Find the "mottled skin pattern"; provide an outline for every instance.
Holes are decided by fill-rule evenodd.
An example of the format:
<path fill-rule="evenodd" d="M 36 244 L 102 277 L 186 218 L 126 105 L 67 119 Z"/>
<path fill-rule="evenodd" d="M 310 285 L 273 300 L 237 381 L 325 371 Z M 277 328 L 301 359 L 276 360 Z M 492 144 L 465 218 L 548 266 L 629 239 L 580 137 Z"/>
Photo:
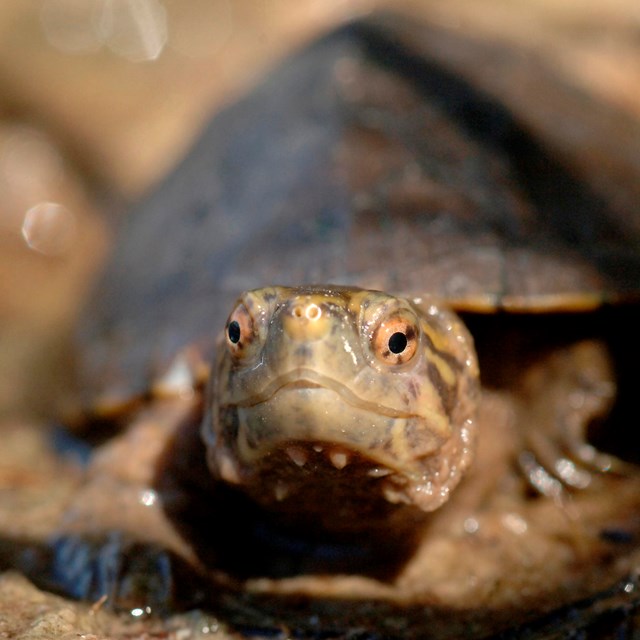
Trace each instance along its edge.
<path fill-rule="evenodd" d="M 259 289 L 243 295 L 231 315 L 227 330 L 227 348 L 220 349 L 211 395 L 212 411 L 204 426 L 209 465 L 215 477 L 243 488 L 262 504 L 305 518 L 319 509 L 297 491 L 302 481 L 285 468 L 303 469 L 312 453 L 324 453 L 335 467 L 343 470 L 338 488 L 327 482 L 322 489 L 346 507 L 321 518 L 321 525 L 327 529 L 370 528 L 375 523 L 358 518 L 358 512 L 370 506 L 350 497 L 354 487 L 344 486 L 352 456 L 369 467 L 368 475 L 373 479 L 367 502 L 379 501 L 379 495 L 399 508 L 429 512 L 444 504 L 471 462 L 475 446 L 475 414 L 478 396 L 478 370 L 471 338 L 457 316 L 432 304 L 419 308 L 415 303 L 377 292 L 336 287 L 276 288 Z M 273 453 L 284 450 L 290 456 L 283 470 L 273 465 Z M 379 525 L 383 527 L 390 514 L 381 511 Z"/>

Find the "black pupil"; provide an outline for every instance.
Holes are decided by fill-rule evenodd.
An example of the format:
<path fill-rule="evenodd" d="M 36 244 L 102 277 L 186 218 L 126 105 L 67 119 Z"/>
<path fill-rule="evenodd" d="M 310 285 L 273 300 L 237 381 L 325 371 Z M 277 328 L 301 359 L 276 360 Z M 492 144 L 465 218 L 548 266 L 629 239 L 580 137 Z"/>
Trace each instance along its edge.
<path fill-rule="evenodd" d="M 234 320 L 229 323 L 227 331 L 228 331 L 228 336 L 231 343 L 236 344 L 240 341 L 241 333 L 240 326 L 238 322 Z"/>
<path fill-rule="evenodd" d="M 388 347 L 391 352 L 395 354 L 399 354 L 403 352 L 407 345 L 407 337 L 404 333 L 400 332 L 396 332 L 390 336 L 388 343 Z"/>

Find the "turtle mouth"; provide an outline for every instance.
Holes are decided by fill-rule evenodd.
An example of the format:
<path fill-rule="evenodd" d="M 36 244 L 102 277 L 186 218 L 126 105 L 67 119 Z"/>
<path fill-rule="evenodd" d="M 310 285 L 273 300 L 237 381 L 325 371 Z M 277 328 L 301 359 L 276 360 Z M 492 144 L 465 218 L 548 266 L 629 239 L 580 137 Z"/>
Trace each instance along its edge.
<path fill-rule="evenodd" d="M 220 406 L 217 447 L 211 449 L 212 467 L 226 481 L 243 486 L 247 492 L 264 492 L 266 486 L 274 489 L 268 499 L 281 502 L 298 495 L 314 496 L 322 504 L 324 499 L 316 494 L 316 487 L 330 488 L 337 495 L 358 494 L 358 501 L 371 501 L 362 494 L 382 495 L 386 503 L 414 503 L 413 489 L 424 484 L 429 473 L 431 459 L 438 454 L 443 444 L 443 437 L 430 428 L 427 416 L 362 397 L 339 381 L 308 368 L 298 368 L 276 377 L 259 390 Z"/>
<path fill-rule="evenodd" d="M 410 478 L 422 472 L 421 465 L 410 443 L 406 443 L 406 432 L 426 432 L 425 418 L 415 413 L 363 398 L 335 379 L 307 368 L 297 368 L 275 378 L 257 392 L 250 394 L 226 406 L 236 417 L 236 427 L 230 443 L 239 464 L 252 472 L 271 468 L 276 460 L 292 463 L 292 471 L 322 469 L 324 460 L 334 470 L 365 468 L 367 477 L 378 478 L 392 474 Z M 435 450 L 440 443 L 434 439 L 427 454 Z"/>
<path fill-rule="evenodd" d="M 376 402 L 362 398 L 349 389 L 346 385 L 334 379 L 307 368 L 298 368 L 279 376 L 260 391 L 234 403 L 236 406 L 246 408 L 268 402 L 281 392 L 289 391 L 322 389 L 334 392 L 347 404 L 362 410 L 390 418 L 417 419 L 418 415 Z"/>
<path fill-rule="evenodd" d="M 218 405 L 214 426 L 217 435 L 215 446 L 209 448 L 209 464 L 214 473 L 227 482 L 240 486 L 260 503 L 294 505 L 297 501 L 326 503 L 326 490 L 338 495 L 345 504 L 363 503 L 416 505 L 423 511 L 431 511 L 446 500 L 446 492 L 440 489 L 441 482 L 450 476 L 449 449 L 442 450 L 449 443 L 448 433 L 432 426 L 429 415 L 380 403 L 372 393 L 365 399 L 338 380 L 301 366 L 275 377 L 260 389 Z M 459 446 L 457 438 L 451 446 Z"/>

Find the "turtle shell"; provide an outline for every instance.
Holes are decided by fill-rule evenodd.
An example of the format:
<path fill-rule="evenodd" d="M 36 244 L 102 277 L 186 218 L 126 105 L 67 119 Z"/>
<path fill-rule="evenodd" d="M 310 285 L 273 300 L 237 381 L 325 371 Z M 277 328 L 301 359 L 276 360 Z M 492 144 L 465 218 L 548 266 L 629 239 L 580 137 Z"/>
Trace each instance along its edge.
<path fill-rule="evenodd" d="M 610 165 L 598 162 L 598 151 L 588 146 L 590 120 L 580 111 L 583 97 L 548 81 L 526 107 L 490 96 L 477 73 L 464 77 L 441 62 L 442 51 L 461 44 L 455 35 L 383 18 L 371 18 L 343 27 L 284 62 L 243 99 L 215 116 L 182 162 L 122 223 L 111 259 L 84 316 L 80 333 L 83 406 L 104 413 L 145 392 L 190 345 L 204 364 L 235 298 L 243 290 L 271 284 L 334 283 L 381 289 L 410 296 L 436 295 L 460 309 L 526 311 L 583 310 L 638 294 L 640 290 L 640 223 L 633 184 L 614 184 Z M 636 149 L 625 162 L 638 164 L 638 126 L 609 117 L 621 159 L 626 149 Z M 469 70 L 496 59 L 496 50 L 465 43 Z M 531 66 L 500 69 L 514 79 L 532 72 Z M 547 109 L 546 125 L 536 118 L 537 106 Z"/>

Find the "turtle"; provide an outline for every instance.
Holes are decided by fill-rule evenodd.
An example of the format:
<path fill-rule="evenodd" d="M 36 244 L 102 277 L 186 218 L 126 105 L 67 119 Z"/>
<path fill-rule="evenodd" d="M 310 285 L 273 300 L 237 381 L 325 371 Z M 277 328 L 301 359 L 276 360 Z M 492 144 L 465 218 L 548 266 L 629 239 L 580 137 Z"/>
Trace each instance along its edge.
<path fill-rule="evenodd" d="M 563 605 L 569 620 L 617 583 L 628 593 L 640 529 L 640 481 L 633 407 L 640 313 L 640 237 L 637 212 L 602 196 L 596 185 L 561 161 L 505 105 L 402 38 L 398 27 L 370 17 L 340 28 L 286 61 L 244 98 L 215 116 L 183 161 L 124 221 L 110 261 L 80 323 L 78 359 L 79 400 L 65 422 L 94 439 L 85 474 L 45 544 L 20 556 L 20 566 L 40 584 L 81 599 L 106 599 L 115 607 L 166 612 L 182 606 L 212 607 L 235 624 L 294 629 L 299 636 L 330 637 L 365 629 L 374 637 L 482 637 L 509 628 L 549 630 L 534 619 Z"/>

